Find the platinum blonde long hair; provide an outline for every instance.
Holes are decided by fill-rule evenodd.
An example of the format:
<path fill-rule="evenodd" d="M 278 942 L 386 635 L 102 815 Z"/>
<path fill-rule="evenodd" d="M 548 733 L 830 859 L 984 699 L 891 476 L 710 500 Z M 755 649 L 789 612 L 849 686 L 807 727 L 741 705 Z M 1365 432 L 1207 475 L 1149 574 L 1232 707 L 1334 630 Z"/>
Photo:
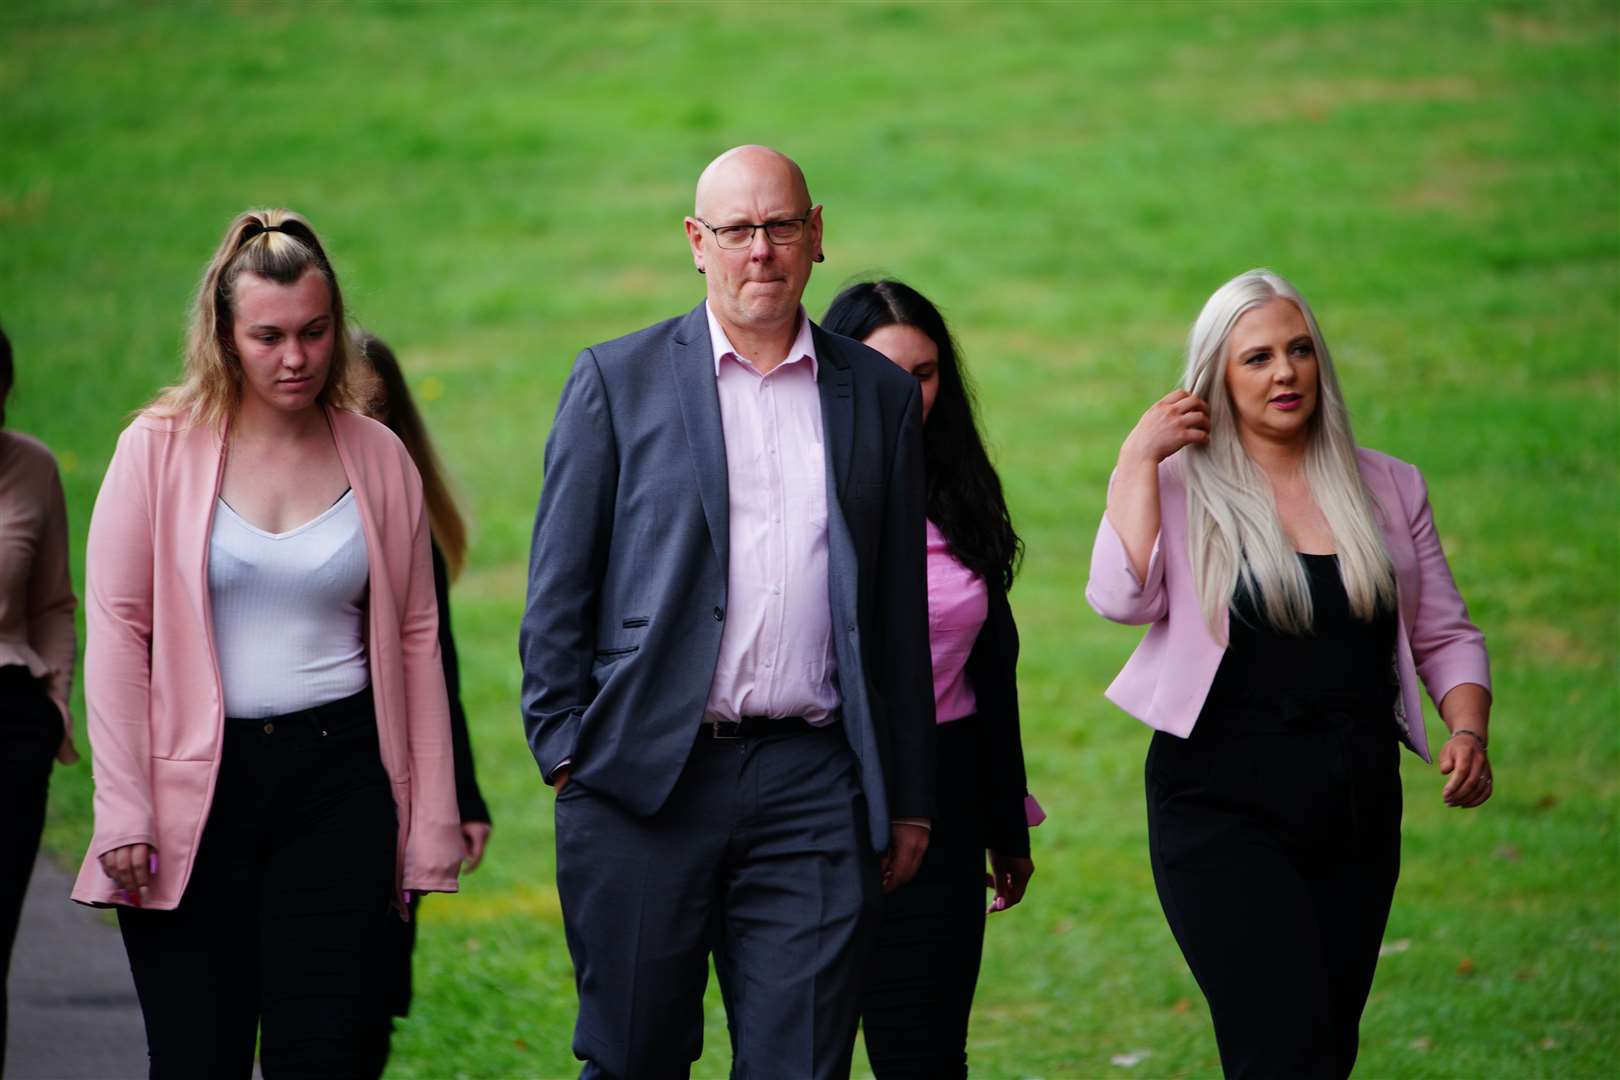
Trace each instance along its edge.
<path fill-rule="evenodd" d="M 1361 478 L 1351 424 L 1329 352 L 1310 306 L 1289 282 L 1267 269 L 1254 269 L 1231 279 L 1211 295 L 1190 331 L 1183 388 L 1208 403 L 1211 431 L 1207 444 L 1187 446 L 1181 454 L 1186 481 L 1190 564 L 1207 624 L 1216 640 L 1224 641 L 1225 616 L 1239 586 L 1258 599 L 1263 616 L 1281 631 L 1302 636 L 1312 632 L 1314 617 L 1308 578 L 1282 525 L 1268 479 L 1243 448 L 1226 380 L 1227 344 L 1234 325 L 1243 314 L 1274 299 L 1284 299 L 1298 307 L 1312 337 L 1318 365 L 1317 406 L 1310 419 L 1304 469 L 1307 483 L 1335 538 L 1340 572 L 1354 618 L 1370 621 L 1379 609 L 1393 610 L 1396 600 L 1394 573 L 1375 515 L 1375 505 Z"/>

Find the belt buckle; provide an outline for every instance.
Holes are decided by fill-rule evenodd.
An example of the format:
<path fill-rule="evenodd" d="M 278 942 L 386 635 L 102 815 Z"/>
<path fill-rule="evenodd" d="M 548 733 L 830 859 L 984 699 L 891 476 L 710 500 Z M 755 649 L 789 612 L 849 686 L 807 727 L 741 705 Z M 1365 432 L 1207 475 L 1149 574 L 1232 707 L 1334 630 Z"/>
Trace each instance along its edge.
<path fill-rule="evenodd" d="M 741 739 L 741 723 L 724 725 L 729 733 L 722 734 L 722 722 L 718 718 L 711 720 L 712 738 L 718 741 L 736 741 Z"/>

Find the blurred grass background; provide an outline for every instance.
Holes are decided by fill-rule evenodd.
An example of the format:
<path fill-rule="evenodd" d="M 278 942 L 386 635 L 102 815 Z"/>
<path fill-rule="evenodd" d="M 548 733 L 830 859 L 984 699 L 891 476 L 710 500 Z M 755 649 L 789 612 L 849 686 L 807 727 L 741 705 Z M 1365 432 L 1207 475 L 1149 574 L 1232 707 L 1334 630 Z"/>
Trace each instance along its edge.
<path fill-rule="evenodd" d="M 561 382 L 578 348 L 685 310 L 702 297 L 679 231 L 697 171 L 722 148 L 748 140 L 777 145 L 800 160 L 826 213 L 828 255 L 805 299 L 814 316 L 850 276 L 882 270 L 908 280 L 940 303 L 960 336 L 1029 560 L 1012 597 L 1027 646 L 1021 670 L 1031 782 L 1052 817 L 1034 836 L 1038 871 L 1025 906 L 992 920 L 970 1046 L 976 1076 L 1219 1075 L 1207 1011 L 1159 913 L 1147 861 L 1140 769 L 1149 732 L 1100 697 L 1140 633 L 1101 621 L 1080 597 L 1107 473 L 1129 424 L 1176 380 L 1182 336 L 1208 292 L 1240 269 L 1269 264 L 1312 299 L 1334 351 L 1362 442 L 1423 466 L 1456 577 L 1494 652 L 1496 798 L 1474 814 L 1443 809 L 1438 775 L 1407 755 L 1404 873 L 1364 1027 L 1359 1076 L 1599 1076 L 1620 1055 L 1620 799 L 1620 424 L 1620 4 L 1602 2 L 1245 4 L 169 4 L 12 1 L 0 10 L 0 312 L 20 369 L 7 422 L 46 439 L 63 463 L 80 582 L 88 515 L 116 435 L 129 414 L 174 377 L 189 291 L 230 216 L 246 206 L 287 205 L 307 213 L 328 243 L 355 316 L 395 346 L 478 525 L 470 566 L 453 593 L 467 704 L 496 829 L 485 868 L 425 906 L 415 1011 L 397 1039 L 390 1077 L 567 1076 L 574 995 L 552 876 L 550 801 L 520 735 L 514 644 L 542 445 Z M 48 846 L 75 862 L 89 834 L 89 770 L 56 774 Z M 711 985 L 707 1052 L 694 1075 L 725 1075 L 724 1018 Z"/>

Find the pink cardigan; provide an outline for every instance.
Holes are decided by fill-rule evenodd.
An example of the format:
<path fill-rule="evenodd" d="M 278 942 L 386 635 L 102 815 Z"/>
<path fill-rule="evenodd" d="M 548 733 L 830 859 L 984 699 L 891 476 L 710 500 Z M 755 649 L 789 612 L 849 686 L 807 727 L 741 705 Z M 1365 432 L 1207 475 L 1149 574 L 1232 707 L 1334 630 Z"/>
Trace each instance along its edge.
<path fill-rule="evenodd" d="M 1110 700 L 1151 727 L 1185 738 L 1192 732 L 1225 651 L 1206 627 L 1191 571 L 1188 552 L 1186 490 L 1177 454 L 1159 467 L 1161 530 L 1150 559 L 1146 583 L 1138 581 L 1119 536 L 1104 514 L 1094 547 L 1086 596 L 1093 608 L 1107 619 L 1128 624 L 1153 624 L 1106 694 Z M 1400 687 L 1395 718 L 1409 746 L 1426 762 L 1430 757 L 1417 686 L 1419 676 L 1437 704 L 1457 685 L 1473 682 L 1489 690 L 1489 665 L 1482 634 L 1469 620 L 1434 527 L 1425 482 L 1416 466 L 1365 448 L 1357 451 L 1362 477 L 1372 495 L 1396 576 L 1399 614 L 1396 653 Z"/>
<path fill-rule="evenodd" d="M 95 781 L 94 834 L 72 895 L 85 904 L 125 902 L 98 862 L 99 855 L 123 845 L 146 842 L 158 850 L 158 874 L 142 899 L 144 908 L 173 909 L 184 893 L 211 804 L 223 737 L 223 697 L 212 639 L 207 563 L 212 518 L 223 472 L 222 433 L 146 413 L 137 418 L 120 437 L 92 515 L 86 562 L 86 701 Z M 420 891 L 456 891 L 462 847 L 453 773 L 446 690 L 437 641 L 437 614 L 429 535 L 419 475 L 399 440 L 384 426 L 352 412 L 327 409 L 336 447 L 359 507 L 369 555 L 368 650 L 382 762 L 390 778 L 398 817 L 397 886 Z"/>

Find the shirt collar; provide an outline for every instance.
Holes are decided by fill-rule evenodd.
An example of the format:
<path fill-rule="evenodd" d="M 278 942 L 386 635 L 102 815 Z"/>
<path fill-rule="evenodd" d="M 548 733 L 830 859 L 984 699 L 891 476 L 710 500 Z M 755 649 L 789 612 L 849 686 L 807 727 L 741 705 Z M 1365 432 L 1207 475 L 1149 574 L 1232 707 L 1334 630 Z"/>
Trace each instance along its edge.
<path fill-rule="evenodd" d="M 801 304 L 798 315 L 798 331 L 783 363 L 790 363 L 801 359 L 807 360 L 812 378 L 818 377 L 818 362 L 811 330 L 812 324 L 805 310 Z M 709 305 L 705 300 L 705 309 L 712 348 L 715 374 L 719 377 L 721 362 L 728 356 L 742 357 L 733 347 Z"/>

